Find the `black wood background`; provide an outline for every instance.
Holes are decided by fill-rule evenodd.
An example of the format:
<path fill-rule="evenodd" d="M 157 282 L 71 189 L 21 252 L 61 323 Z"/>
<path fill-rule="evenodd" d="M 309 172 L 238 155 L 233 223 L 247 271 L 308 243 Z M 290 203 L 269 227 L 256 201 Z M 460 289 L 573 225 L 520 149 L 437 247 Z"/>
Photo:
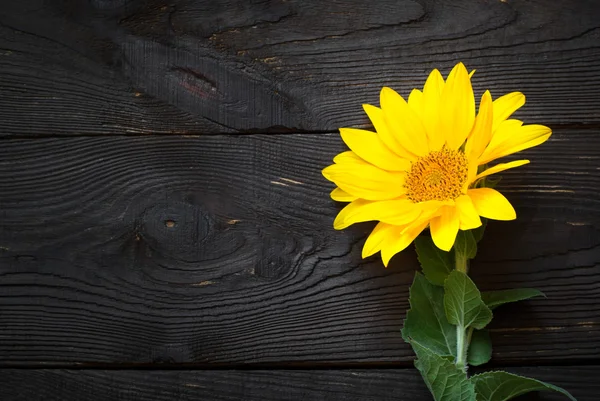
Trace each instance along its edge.
<path fill-rule="evenodd" d="M 0 9 L 0 400 L 427 400 L 431 399 L 412 365 L 413 355 L 398 333 L 407 307 L 407 290 L 417 266 L 412 250 L 399 254 L 385 270 L 377 257 L 361 260 L 359 251 L 372 223 L 335 233 L 331 223 L 340 206 L 327 198 L 332 186 L 319 173 L 344 146 L 335 130 L 341 126 L 369 127 L 361 103 L 377 103 L 379 89 L 386 84 L 404 93 L 422 84 L 431 68 L 447 70 L 459 60 L 478 70 L 473 83 L 478 94 L 488 87 L 495 96 L 518 89 L 526 93 L 529 103 L 516 115 L 528 122 L 551 125 L 555 134 L 548 143 L 524 154 L 533 164 L 505 174 L 500 186 L 514 204 L 520 217 L 512 223 L 490 223 L 471 272 L 483 290 L 530 286 L 543 290 L 549 297 L 499 309 L 491 330 L 495 347 L 492 367 L 525 374 L 564 386 L 582 401 L 600 399 L 600 16 L 598 0 L 170 0 L 3 0 Z M 539 394 L 522 399 L 560 400 L 555 394 Z"/>

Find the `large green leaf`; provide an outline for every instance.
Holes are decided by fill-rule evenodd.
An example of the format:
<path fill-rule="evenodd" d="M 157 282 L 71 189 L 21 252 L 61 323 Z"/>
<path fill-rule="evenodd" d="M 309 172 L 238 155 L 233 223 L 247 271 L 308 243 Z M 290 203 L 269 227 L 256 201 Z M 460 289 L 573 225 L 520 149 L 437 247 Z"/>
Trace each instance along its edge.
<path fill-rule="evenodd" d="M 421 274 L 417 272 L 410 290 L 410 296 L 409 300 L 411 308 L 407 313 L 402 332 L 403 338 L 407 341 L 413 341 L 441 356 L 456 357 L 456 328 L 449 323 L 446 317 L 444 309 L 444 293 L 443 289 L 432 284 Z"/>
<path fill-rule="evenodd" d="M 515 302 L 532 298 L 537 296 L 541 296 L 545 297 L 545 294 L 536 289 L 530 288 L 522 288 L 518 289 L 514 289 L 482 292 L 481 296 L 486 305 L 491 309 L 495 308 L 506 303 Z"/>
<path fill-rule="evenodd" d="M 470 345 L 469 344 L 467 363 L 473 366 L 478 366 L 488 362 L 491 358 L 492 352 L 492 345 L 490 337 L 488 331 L 485 329 L 481 330 L 475 330 L 472 335 Z"/>
<path fill-rule="evenodd" d="M 477 401 L 506 401 L 518 396 L 532 391 L 549 390 L 556 391 L 564 395 L 573 401 L 577 400 L 565 390 L 559 387 L 530 378 L 520 376 L 501 371 L 495 372 L 489 372 L 473 376 L 470 380 L 474 384 L 477 395 Z"/>
<path fill-rule="evenodd" d="M 450 361 L 435 354 L 428 349 L 420 346 L 419 344 L 411 343 L 417 356 L 415 366 L 420 372 L 435 401 L 475 401 L 474 385 L 468 378 L 466 372 L 458 368 Z"/>
<path fill-rule="evenodd" d="M 473 281 L 464 273 L 457 271 L 452 271 L 446 280 L 444 287 L 445 291 L 444 300 L 444 305 L 447 318 L 450 323 L 459 327 L 466 328 L 471 326 L 477 329 L 482 329 L 492 320 L 492 313 L 482 300 L 480 293 Z"/>
<path fill-rule="evenodd" d="M 439 286 L 443 286 L 445 280 L 448 275 L 454 268 L 454 264 L 451 253 L 443 251 L 437 248 L 430 237 L 420 236 L 414 240 L 419 262 L 420 262 L 425 277 L 432 283 Z"/>

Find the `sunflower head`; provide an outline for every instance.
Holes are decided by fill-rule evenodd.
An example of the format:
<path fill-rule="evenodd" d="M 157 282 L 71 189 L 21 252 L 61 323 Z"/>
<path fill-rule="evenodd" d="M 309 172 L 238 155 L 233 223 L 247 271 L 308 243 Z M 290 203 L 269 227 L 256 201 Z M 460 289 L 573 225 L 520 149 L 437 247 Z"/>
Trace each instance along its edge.
<path fill-rule="evenodd" d="M 481 217 L 499 220 L 513 220 L 517 215 L 508 200 L 498 191 L 485 186 L 485 177 L 498 172 L 526 164 L 529 160 L 518 160 L 489 166 L 497 159 L 543 143 L 551 136 L 551 129 L 541 125 L 526 125 L 510 116 L 525 103 L 524 95 L 516 91 L 493 100 L 488 90 L 481 97 L 477 113 L 470 75 L 463 64 L 459 62 L 452 70 L 445 81 L 438 69 L 431 72 L 422 90 L 414 89 L 406 100 L 392 89 L 385 87 L 380 92 L 380 108 L 368 104 L 362 105 L 376 131 L 348 128 L 340 129 L 341 137 L 351 150 L 335 156 L 334 164 L 323 169 L 323 176 L 337 185 L 330 196 L 335 200 L 349 203 L 337 216 L 334 222 L 335 229 L 343 229 L 354 223 L 366 221 L 379 221 L 365 243 L 363 250 L 363 258 L 380 251 L 386 266 L 393 255 L 403 250 L 425 229 L 429 228 L 434 243 L 442 250 L 449 251 L 453 246 L 458 230 L 470 230 L 481 226 Z"/>
<path fill-rule="evenodd" d="M 415 203 L 433 200 L 450 200 L 455 199 L 462 194 L 462 189 L 467 180 L 468 164 L 468 160 L 465 155 L 461 150 L 451 150 L 444 146 L 442 149 L 430 152 L 425 156 L 418 159 L 413 163 L 407 174 L 405 185 L 407 198 Z"/>

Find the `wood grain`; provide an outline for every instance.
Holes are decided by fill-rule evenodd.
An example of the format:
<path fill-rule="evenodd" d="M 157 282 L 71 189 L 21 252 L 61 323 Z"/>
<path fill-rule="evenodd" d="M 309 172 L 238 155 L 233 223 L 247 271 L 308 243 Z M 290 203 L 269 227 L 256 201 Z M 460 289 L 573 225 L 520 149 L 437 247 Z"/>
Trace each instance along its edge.
<path fill-rule="evenodd" d="M 330 364 L 364 362 L 411 365 L 412 351 L 403 343 L 399 332 L 407 305 L 407 290 L 417 267 L 412 249 L 396 256 L 387 270 L 376 256 L 362 261 L 359 253 L 371 222 L 337 233 L 331 222 L 341 206 L 327 198 L 332 187 L 319 173 L 343 147 L 338 135 L 286 135 L 108 137 L 3 140 L 0 152 L 0 356 L 5 366 L 28 366 L 32 364 L 131 363 L 315 363 Z M 600 137 L 595 130 L 559 130 L 545 146 L 523 153 L 533 164 L 507 173 L 500 185 L 519 213 L 517 222 L 491 222 L 471 274 L 481 287 L 490 290 L 533 285 L 549 296 L 499 310 L 492 328 L 496 363 L 569 363 L 600 358 L 600 203 L 599 199 Z"/>
<path fill-rule="evenodd" d="M 245 0 L 195 1 L 188 0 L 64 1 L 23 0 L 4 5 L 0 13 L 0 135 L 69 135 L 176 134 L 304 130 L 311 131 L 335 130 L 341 126 L 369 126 L 360 104 L 378 102 L 378 90 L 386 84 L 406 95 L 411 89 L 422 85 L 430 69 L 439 68 L 446 71 L 460 59 L 477 72 L 473 83 L 478 94 L 488 87 L 494 96 L 520 89 L 528 96 L 528 104 L 517 116 L 528 121 L 553 125 L 599 124 L 600 82 L 600 10 L 595 0 L 532 0 L 401 0 L 353 0 L 329 2 L 297 0 L 249 1 Z"/>
<path fill-rule="evenodd" d="M 417 371 L 412 369 L 394 370 L 281 370 L 247 371 L 226 370 L 206 371 L 151 371 L 127 370 L 121 371 L 91 370 L 30 370 L 4 369 L 0 372 L 0 384 L 3 390 L 3 401 L 68 401 L 72 400 L 107 401 L 121 401 L 144 400 L 152 401 L 191 400 L 279 400 L 320 400 L 369 401 L 373 400 L 416 401 L 430 401 L 431 397 Z M 600 386 L 596 379 L 600 373 L 600 367 L 571 366 L 567 369 L 555 367 L 509 368 L 510 372 L 529 376 L 561 386 L 570 391 L 580 401 L 596 401 Z M 520 397 L 514 400 L 561 401 L 567 398 L 548 392 L 539 392 Z"/>

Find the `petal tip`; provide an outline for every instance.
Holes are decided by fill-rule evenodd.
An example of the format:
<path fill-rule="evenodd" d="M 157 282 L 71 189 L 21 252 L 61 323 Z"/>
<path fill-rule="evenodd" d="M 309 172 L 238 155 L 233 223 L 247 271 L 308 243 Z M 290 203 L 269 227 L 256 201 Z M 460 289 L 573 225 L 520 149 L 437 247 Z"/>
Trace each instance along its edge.
<path fill-rule="evenodd" d="M 381 254 L 383 265 L 384 263 L 384 267 L 387 268 L 391 259 L 394 256 L 392 255 L 387 256 L 383 254 L 383 252 L 382 251 L 382 256 Z"/>
<path fill-rule="evenodd" d="M 434 241 L 435 245 L 440 249 L 446 252 L 449 252 L 454 244 L 455 243 L 448 244 L 450 243 L 439 243 Z"/>
<path fill-rule="evenodd" d="M 329 167 L 324 168 L 321 172 L 324 178 L 330 181 L 334 181 L 330 172 L 332 166 L 333 167 L 333 165 L 331 166 L 327 166 Z"/>
<path fill-rule="evenodd" d="M 375 109 L 379 109 L 378 107 L 370 104 L 365 103 L 361 105 L 363 109 L 368 115 L 369 111 L 374 111 Z"/>
<path fill-rule="evenodd" d="M 346 228 L 347 226 L 342 222 L 336 220 L 338 219 L 334 220 L 333 227 L 334 229 L 340 231 Z"/>
<path fill-rule="evenodd" d="M 364 245 L 361 254 L 362 259 L 365 259 L 373 255 L 376 251 L 371 250 L 373 249 L 368 248 L 365 246 Z"/>
<path fill-rule="evenodd" d="M 451 72 L 457 73 L 463 74 L 467 76 L 469 76 L 469 74 L 464 63 L 462 62 L 458 62 L 453 68 Z"/>

